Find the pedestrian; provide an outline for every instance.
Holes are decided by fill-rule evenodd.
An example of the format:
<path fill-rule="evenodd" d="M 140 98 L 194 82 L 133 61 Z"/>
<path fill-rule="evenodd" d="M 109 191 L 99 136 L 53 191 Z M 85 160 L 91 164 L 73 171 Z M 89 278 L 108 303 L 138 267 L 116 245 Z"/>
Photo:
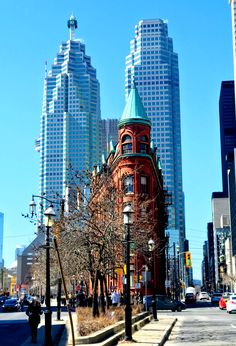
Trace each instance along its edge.
<path fill-rule="evenodd" d="M 40 316 L 42 313 L 40 302 L 35 299 L 29 305 L 26 311 L 26 315 L 30 318 L 29 319 L 28 321 L 31 329 L 31 335 L 32 339 L 31 342 L 33 343 L 37 343 L 37 329 L 40 322 Z"/>
<path fill-rule="evenodd" d="M 112 304 L 113 306 L 117 306 L 119 302 L 119 295 L 117 291 L 116 290 L 112 292 L 111 296 Z"/>

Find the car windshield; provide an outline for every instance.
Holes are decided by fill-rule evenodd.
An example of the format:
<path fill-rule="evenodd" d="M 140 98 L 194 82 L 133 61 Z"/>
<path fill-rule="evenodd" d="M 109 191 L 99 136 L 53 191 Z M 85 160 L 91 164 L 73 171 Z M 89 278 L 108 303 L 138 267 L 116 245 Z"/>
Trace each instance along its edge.
<path fill-rule="evenodd" d="M 236 296 L 231 296 L 231 300 L 236 300 Z"/>
<path fill-rule="evenodd" d="M 221 297 L 223 295 L 219 293 L 220 294 L 213 294 L 213 297 Z"/>

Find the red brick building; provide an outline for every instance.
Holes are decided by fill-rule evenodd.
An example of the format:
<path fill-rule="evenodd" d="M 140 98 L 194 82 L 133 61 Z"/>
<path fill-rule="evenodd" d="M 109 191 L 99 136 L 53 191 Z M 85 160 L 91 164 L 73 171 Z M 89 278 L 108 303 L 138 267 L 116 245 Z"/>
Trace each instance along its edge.
<path fill-rule="evenodd" d="M 116 146 L 111 143 L 110 153 L 102 168 L 106 167 L 106 175 L 109 171 L 115 186 L 119 191 L 123 191 L 122 198 L 119 198 L 118 209 L 121 213 L 124 207 L 127 203 L 131 204 L 134 211 L 135 219 L 138 220 L 138 225 L 144 224 L 144 229 L 140 230 L 136 229 L 136 232 L 148 230 L 149 234 L 147 240 L 151 238 L 155 240 L 154 261 L 154 280 L 157 293 L 165 293 L 165 229 L 167 222 L 167 217 L 165 205 L 165 195 L 163 187 L 163 179 L 157 149 L 153 147 L 150 136 L 151 123 L 146 114 L 137 90 L 134 85 L 130 92 L 125 109 L 118 124 L 118 142 Z M 133 256 L 131 256 L 131 288 L 134 290 L 140 288 L 143 293 L 151 294 L 152 280 L 150 270 L 150 263 L 146 246 L 145 254 L 140 252 L 136 253 L 133 250 Z M 121 279 L 117 278 L 116 283 L 120 285 Z"/>

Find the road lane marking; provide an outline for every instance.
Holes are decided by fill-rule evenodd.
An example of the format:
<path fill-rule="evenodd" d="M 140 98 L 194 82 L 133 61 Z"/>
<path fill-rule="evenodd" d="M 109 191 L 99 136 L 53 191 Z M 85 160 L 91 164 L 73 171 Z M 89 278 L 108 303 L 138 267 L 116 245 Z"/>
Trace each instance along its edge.
<path fill-rule="evenodd" d="M 232 328 L 236 328 L 236 325 L 235 327 L 232 323 L 231 326 Z"/>

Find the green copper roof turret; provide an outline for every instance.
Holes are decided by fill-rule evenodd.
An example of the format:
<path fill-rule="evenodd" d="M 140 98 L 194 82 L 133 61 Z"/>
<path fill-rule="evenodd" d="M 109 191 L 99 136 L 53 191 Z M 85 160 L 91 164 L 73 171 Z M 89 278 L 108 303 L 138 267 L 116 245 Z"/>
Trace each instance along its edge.
<path fill-rule="evenodd" d="M 151 127 L 151 122 L 146 114 L 145 110 L 138 92 L 134 83 L 133 83 L 131 87 L 131 88 L 125 108 L 118 125 L 119 128 L 127 124 L 135 123 L 147 125 Z"/>

